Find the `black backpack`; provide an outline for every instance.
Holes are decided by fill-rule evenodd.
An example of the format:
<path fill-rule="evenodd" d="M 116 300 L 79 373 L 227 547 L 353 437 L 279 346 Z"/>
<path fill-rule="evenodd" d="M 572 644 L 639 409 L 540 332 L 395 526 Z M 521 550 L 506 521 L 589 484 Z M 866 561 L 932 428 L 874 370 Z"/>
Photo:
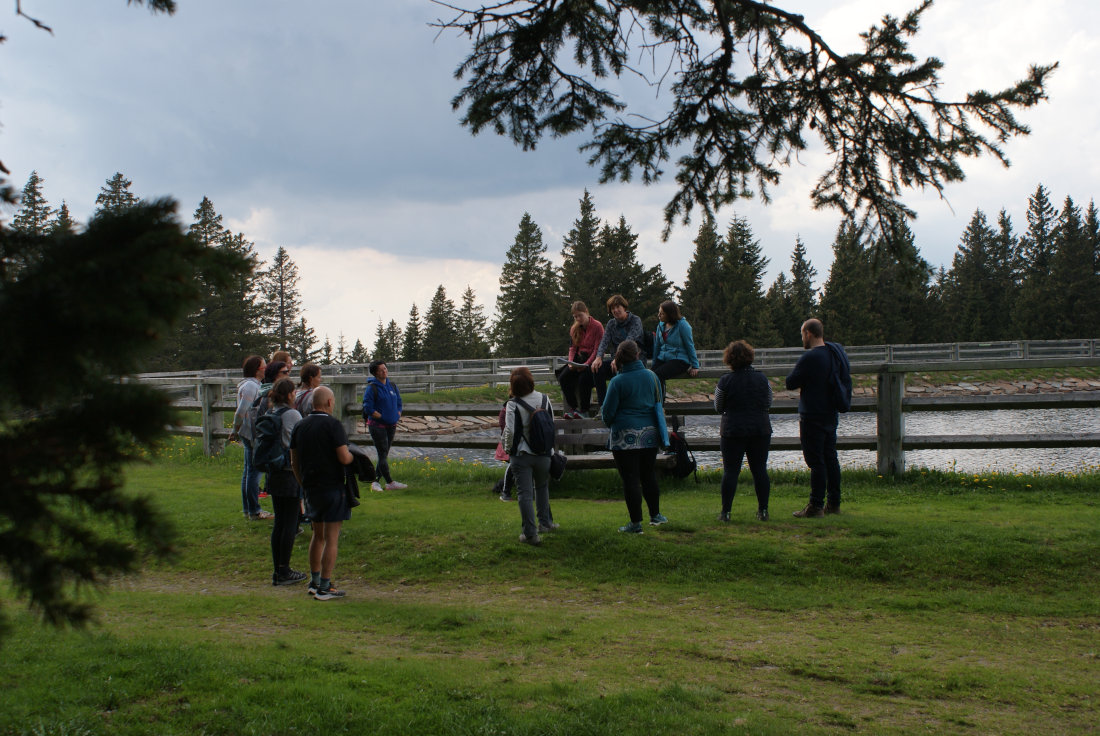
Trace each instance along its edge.
<path fill-rule="evenodd" d="M 849 361 L 843 347 L 836 343 L 827 342 L 826 345 L 830 352 L 832 360 L 832 369 L 829 380 L 829 387 L 831 404 L 839 413 L 845 413 L 850 410 L 853 390 Z"/>
<path fill-rule="evenodd" d="M 256 470 L 267 473 L 280 471 L 289 467 L 289 459 L 287 450 L 282 441 L 282 416 L 290 407 L 281 407 L 273 411 L 265 413 L 258 417 L 253 428 L 253 451 L 252 460 L 253 466 Z"/>
<path fill-rule="evenodd" d="M 641 342 L 639 346 L 643 358 L 652 361 L 656 356 L 654 355 L 655 343 L 655 332 L 643 329 L 643 333 Z"/>
<path fill-rule="evenodd" d="M 674 467 L 669 471 L 678 478 L 685 478 L 695 472 L 695 481 L 698 482 L 697 472 L 697 462 L 683 434 L 675 429 L 668 431 L 669 439 L 669 452 L 675 454 L 676 458 Z"/>
<path fill-rule="evenodd" d="M 549 404 L 547 397 L 543 395 L 542 405 L 538 408 L 534 409 L 520 398 L 514 397 L 516 408 L 515 426 L 520 429 L 514 433 L 512 445 L 509 454 L 514 455 L 518 448 L 521 432 L 525 437 L 533 454 L 547 456 L 553 453 L 556 433 L 553 422 L 553 418 L 547 409 Z M 525 428 L 522 424 L 521 415 L 519 411 L 520 405 L 530 413 L 530 422 Z"/>

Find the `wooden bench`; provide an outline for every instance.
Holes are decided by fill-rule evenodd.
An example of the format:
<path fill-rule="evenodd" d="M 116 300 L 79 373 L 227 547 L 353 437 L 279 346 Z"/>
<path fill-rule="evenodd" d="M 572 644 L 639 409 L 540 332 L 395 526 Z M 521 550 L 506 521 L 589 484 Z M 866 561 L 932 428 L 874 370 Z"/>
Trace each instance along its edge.
<path fill-rule="evenodd" d="M 567 456 L 566 470 L 601 469 L 615 469 L 614 459 L 607 447 L 609 430 L 601 420 L 593 419 L 559 419 L 554 420 L 556 432 L 556 448 Z M 675 456 L 658 453 L 656 465 L 660 468 L 672 468 L 675 464 Z M 675 419 L 678 424 L 683 424 L 683 418 L 669 416 L 665 418 L 671 429 Z"/>

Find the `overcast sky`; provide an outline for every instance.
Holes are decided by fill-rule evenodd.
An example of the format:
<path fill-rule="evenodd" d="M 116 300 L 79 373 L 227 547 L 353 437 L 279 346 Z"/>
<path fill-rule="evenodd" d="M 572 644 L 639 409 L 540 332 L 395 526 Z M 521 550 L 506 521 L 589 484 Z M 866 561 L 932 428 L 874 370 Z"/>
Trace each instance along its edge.
<path fill-rule="evenodd" d="M 423 313 L 439 283 L 456 303 L 468 284 L 492 315 L 501 267 L 524 211 L 541 227 L 550 258 L 559 262 L 562 237 L 572 226 L 584 188 L 590 189 L 600 219 L 616 221 L 621 214 L 639 235 L 639 258 L 647 267 L 660 262 L 669 278 L 682 287 L 698 221 L 660 242 L 662 212 L 670 186 L 601 185 L 577 149 L 584 137 L 546 142 L 527 154 L 491 132 L 472 138 L 448 104 L 460 86 L 452 75 L 469 44 L 428 26 L 444 11 L 427 0 L 307 2 L 303 0 L 180 0 L 175 16 L 155 15 L 119 0 L 23 0 L 23 11 L 54 27 L 52 36 L 0 7 L 0 123 L 0 156 L 19 190 L 36 169 L 52 206 L 64 199 L 78 222 L 90 217 L 99 188 L 118 170 L 131 179 L 137 196 L 175 196 L 186 224 L 203 196 L 209 196 L 228 227 L 252 240 L 265 260 L 283 245 L 299 267 L 305 315 L 320 338 L 360 340 L 370 349 L 378 320 L 404 322 L 414 301 Z M 1067 194 L 1083 206 L 1100 192 L 1100 107 L 1096 86 L 1100 64 L 1100 3 L 1090 0 L 939 0 L 926 15 L 914 52 L 944 60 L 945 98 L 979 88 L 998 90 L 1023 77 L 1030 63 L 1060 62 L 1047 103 L 1019 115 L 1034 133 L 1006 145 L 1012 168 L 984 159 L 964 164 L 968 181 L 947 188 L 945 202 L 933 193 L 914 193 L 906 200 L 920 214 L 913 226 L 922 255 L 935 265 L 948 265 L 975 207 L 991 216 L 1006 207 L 1021 231 L 1028 197 L 1041 181 L 1059 206 Z M 767 282 L 789 267 L 790 253 L 800 235 L 822 282 L 828 273 L 837 213 L 813 211 L 808 194 L 827 162 L 811 152 L 786 173 L 769 206 L 747 202 L 718 214 L 721 229 L 733 214 L 747 217 L 771 262 Z M 801 14 L 841 53 L 859 50 L 858 34 L 886 13 L 902 14 L 918 0 L 792 0 L 778 5 Z"/>

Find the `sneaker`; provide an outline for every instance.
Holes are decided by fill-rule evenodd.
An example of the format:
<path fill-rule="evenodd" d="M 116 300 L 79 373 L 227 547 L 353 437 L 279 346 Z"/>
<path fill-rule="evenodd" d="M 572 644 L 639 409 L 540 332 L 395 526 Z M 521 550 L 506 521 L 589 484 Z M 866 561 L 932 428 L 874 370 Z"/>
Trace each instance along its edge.
<path fill-rule="evenodd" d="M 556 530 L 560 528 L 560 524 L 552 521 L 547 525 L 540 523 L 539 526 L 539 532 L 543 533 Z"/>
<path fill-rule="evenodd" d="M 576 411 L 565 410 L 562 415 L 564 420 L 572 420 L 576 418 Z"/>
<path fill-rule="evenodd" d="M 823 509 L 824 515 L 838 515 L 841 513 L 839 505 L 835 505 L 827 503 L 826 504 Z"/>
<path fill-rule="evenodd" d="M 823 508 L 814 506 L 811 504 L 807 504 L 804 508 L 793 513 L 793 516 L 797 518 L 822 518 L 825 514 Z"/>
<path fill-rule="evenodd" d="M 631 522 L 624 526 L 619 527 L 618 531 L 623 533 L 636 534 L 643 534 L 643 528 L 641 522 Z"/>
<path fill-rule="evenodd" d="M 509 494 L 505 493 L 500 493 L 499 499 L 503 502 L 515 501 L 515 497 Z"/>
<path fill-rule="evenodd" d="M 270 497 L 269 496 L 269 495 L 265 490 L 261 490 L 258 494 L 258 498 L 262 499 Z"/>
<path fill-rule="evenodd" d="M 522 543 L 528 544 L 532 546 L 537 546 L 541 545 L 541 537 L 537 534 L 530 538 L 522 532 L 519 536 L 519 541 Z"/>
<path fill-rule="evenodd" d="M 579 411 L 574 410 L 572 413 L 572 419 L 579 420 L 584 419 L 584 415 Z"/>
<path fill-rule="evenodd" d="M 307 587 L 307 595 L 314 596 L 317 592 L 319 585 L 312 582 L 312 578 Z"/>
<path fill-rule="evenodd" d="M 768 509 L 764 508 L 765 509 L 760 509 L 756 512 L 755 517 L 757 520 L 765 522 L 769 520 L 769 514 Z"/>
<path fill-rule="evenodd" d="M 255 514 L 250 515 L 249 519 L 254 521 L 259 520 L 269 520 L 274 518 L 274 514 L 262 510 Z"/>
<path fill-rule="evenodd" d="M 721 512 L 718 517 L 718 520 L 724 522 L 730 522 L 731 520 L 730 512 Z"/>
<path fill-rule="evenodd" d="M 371 490 L 375 492 L 382 492 L 383 488 L 379 482 L 375 481 L 371 483 Z"/>
<path fill-rule="evenodd" d="M 298 571 L 290 570 L 281 576 L 278 572 L 273 574 L 272 584 L 276 586 L 295 584 L 304 580 L 309 576 L 305 573 Z"/>
<path fill-rule="evenodd" d="M 655 526 L 661 525 L 669 522 L 669 520 L 662 514 L 659 513 L 651 517 L 649 524 Z"/>
<path fill-rule="evenodd" d="M 345 592 L 338 590 L 334 584 L 330 584 L 330 587 L 324 590 L 317 590 L 314 596 L 315 600 L 323 601 L 337 598 L 341 598 L 345 596 Z"/>
<path fill-rule="evenodd" d="M 406 489 L 408 486 L 405 484 L 396 481 L 392 481 L 387 483 L 385 487 L 386 490 L 399 490 Z"/>

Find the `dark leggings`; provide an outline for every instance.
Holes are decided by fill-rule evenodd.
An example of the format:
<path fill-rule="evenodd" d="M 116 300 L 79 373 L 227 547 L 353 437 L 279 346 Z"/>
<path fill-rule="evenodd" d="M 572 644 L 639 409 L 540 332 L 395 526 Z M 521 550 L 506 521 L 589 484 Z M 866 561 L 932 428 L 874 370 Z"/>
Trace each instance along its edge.
<path fill-rule="evenodd" d="M 720 444 L 723 460 L 723 473 L 721 482 L 722 504 L 722 513 L 729 513 L 737 488 L 743 457 L 747 455 L 749 468 L 752 475 L 759 511 L 768 509 L 770 490 L 770 481 L 767 471 L 767 461 L 770 443 L 770 435 L 759 436 L 721 437 Z"/>
<path fill-rule="evenodd" d="M 656 476 L 655 463 L 658 448 L 645 448 L 628 450 L 613 450 L 612 453 L 623 483 L 624 495 L 631 522 L 642 522 L 642 501 L 644 497 L 651 518 L 660 513 L 659 500 L 659 489 Z"/>
<path fill-rule="evenodd" d="M 289 567 L 295 537 L 297 533 L 300 504 L 299 498 L 291 496 L 271 496 L 274 512 L 274 520 L 271 536 L 271 547 L 275 573 L 285 572 Z"/>
<path fill-rule="evenodd" d="M 388 463 L 388 455 L 396 430 L 396 425 L 390 426 L 368 424 L 368 429 L 377 453 L 376 474 L 388 483 L 393 481 Z"/>
<path fill-rule="evenodd" d="M 654 360 L 652 370 L 660 379 L 662 395 L 662 401 L 667 394 L 666 387 L 667 379 L 676 377 L 686 373 L 692 367 L 689 363 L 683 360 L 673 359 L 674 360 L 662 361 Z"/>
<path fill-rule="evenodd" d="M 570 368 L 564 372 L 559 380 L 565 405 L 570 410 L 577 410 L 579 405 L 580 412 L 588 412 L 590 408 L 592 391 L 594 384 L 594 375 L 588 367 L 578 371 Z"/>

